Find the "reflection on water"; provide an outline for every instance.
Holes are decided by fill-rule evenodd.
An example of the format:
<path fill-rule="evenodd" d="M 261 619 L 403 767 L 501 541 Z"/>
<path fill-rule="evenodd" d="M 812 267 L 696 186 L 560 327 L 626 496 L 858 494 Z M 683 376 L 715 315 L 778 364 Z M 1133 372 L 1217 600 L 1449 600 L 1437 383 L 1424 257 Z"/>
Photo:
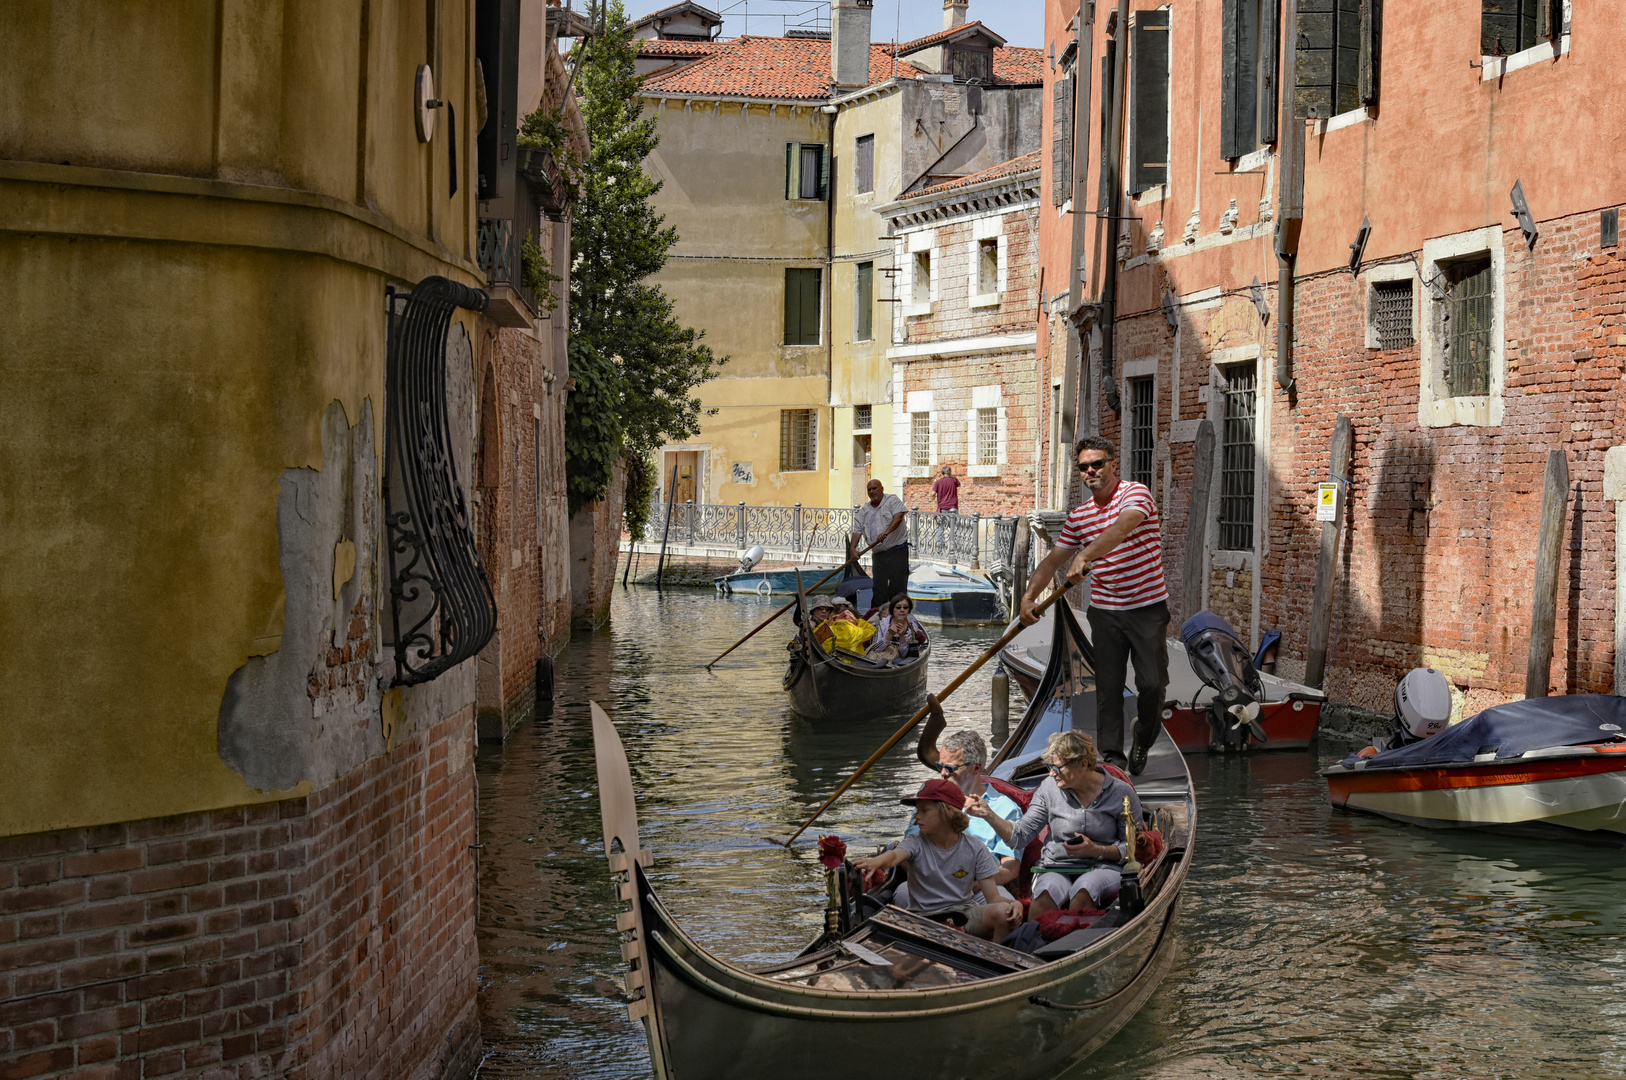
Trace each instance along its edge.
<path fill-rule="evenodd" d="M 1068 1080 L 1289 1075 L 1343 1077 L 1592 1077 L 1626 1073 L 1626 949 L 1623 945 L 1626 869 L 1619 852 L 1431 832 L 1331 811 L 1309 755 L 1281 754 L 1228 760 L 1193 757 L 1201 813 L 1198 858 L 1186 892 L 1179 961 L 1149 1005 L 1100 1053 L 1068 1074 Z M 640 590 L 618 594 L 611 630 L 577 638 L 561 657 L 555 709 L 480 758 L 481 1020 L 488 1077 L 636 1077 L 648 1075 L 641 1028 L 626 1019 L 598 814 L 586 702 L 597 699 L 618 722 L 638 789 L 643 844 L 655 853 L 651 876 L 686 928 L 717 954 L 746 964 L 784 959 L 818 933 L 823 877 L 808 845 L 788 854 L 762 838 L 787 835 L 896 727 L 896 721 L 814 726 L 789 714 L 780 688 L 784 636 L 771 627 L 710 673 L 699 667 L 773 609 L 765 599 Z M 857 784 L 813 831 L 838 831 L 856 848 L 882 842 L 900 826 L 899 798 L 927 777 L 904 744 Z M 994 638 L 988 631 L 955 631 L 933 651 L 931 686 L 942 686 Z M 988 668 L 951 699 L 947 711 L 988 731 Z"/>

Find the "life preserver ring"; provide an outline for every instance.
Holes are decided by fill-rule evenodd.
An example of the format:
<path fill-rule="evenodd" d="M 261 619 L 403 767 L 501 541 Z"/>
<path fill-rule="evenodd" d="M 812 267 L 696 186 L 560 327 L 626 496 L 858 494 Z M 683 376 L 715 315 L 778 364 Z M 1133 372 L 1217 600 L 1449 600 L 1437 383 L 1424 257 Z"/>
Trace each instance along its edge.
<path fill-rule="evenodd" d="M 772 595 L 772 587 L 766 576 L 759 581 L 755 591 L 758 595 L 766 597 Z"/>

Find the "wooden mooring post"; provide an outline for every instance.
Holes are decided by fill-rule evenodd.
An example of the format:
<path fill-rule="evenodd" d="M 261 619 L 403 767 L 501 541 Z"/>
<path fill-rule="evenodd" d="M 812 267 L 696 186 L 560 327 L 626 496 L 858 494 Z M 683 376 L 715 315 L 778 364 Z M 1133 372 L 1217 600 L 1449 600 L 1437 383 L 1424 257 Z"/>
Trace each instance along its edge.
<path fill-rule="evenodd" d="M 663 585 L 664 564 L 667 552 L 671 516 L 675 502 L 675 486 L 678 473 L 678 466 L 674 464 L 668 491 L 668 499 L 656 577 L 656 586 L 658 591 L 662 591 Z"/>
<path fill-rule="evenodd" d="M 1339 415 L 1332 440 L 1328 475 L 1338 486 L 1334 520 L 1322 522 L 1321 542 L 1312 603 L 1304 683 L 1318 689 L 1324 684 L 1333 605 L 1336 589 L 1336 574 L 1352 461 L 1352 427 L 1348 416 Z"/>
<path fill-rule="evenodd" d="M 1206 555 L 1209 497 L 1212 482 L 1215 433 L 1213 423 L 1205 418 L 1199 423 L 1194 442 L 1193 472 L 1184 553 L 1183 591 L 1181 617 L 1186 620 L 1203 608 L 1203 580 L 1206 568 Z"/>
<path fill-rule="evenodd" d="M 1525 697 L 1532 698 L 1547 696 L 1553 655 L 1560 556 L 1569 482 L 1569 472 L 1565 453 L 1561 450 L 1549 450 L 1546 466 L 1538 541 L 1528 649 Z"/>

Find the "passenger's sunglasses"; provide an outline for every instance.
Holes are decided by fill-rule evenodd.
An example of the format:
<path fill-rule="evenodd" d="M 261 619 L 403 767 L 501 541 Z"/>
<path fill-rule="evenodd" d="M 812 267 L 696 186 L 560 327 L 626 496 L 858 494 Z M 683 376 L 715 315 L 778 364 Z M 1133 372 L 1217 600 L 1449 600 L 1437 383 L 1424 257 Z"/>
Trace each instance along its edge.
<path fill-rule="evenodd" d="M 946 777 L 950 777 L 954 775 L 961 769 L 965 767 L 963 763 L 957 766 L 953 766 L 946 763 L 939 762 L 938 770 Z"/>
<path fill-rule="evenodd" d="M 1078 471 L 1082 473 L 1103 470 L 1107 465 L 1111 459 L 1105 458 L 1096 461 L 1084 462 L 1078 462 L 1077 467 Z"/>

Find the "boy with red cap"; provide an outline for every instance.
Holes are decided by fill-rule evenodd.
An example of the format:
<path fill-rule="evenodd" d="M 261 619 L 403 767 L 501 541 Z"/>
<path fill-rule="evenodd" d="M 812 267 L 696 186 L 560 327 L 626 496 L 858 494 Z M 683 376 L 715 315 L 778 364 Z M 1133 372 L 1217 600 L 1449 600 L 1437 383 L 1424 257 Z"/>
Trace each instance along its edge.
<path fill-rule="evenodd" d="M 983 939 L 1000 940 L 1018 927 L 1023 918 L 1020 904 L 1000 898 L 994 881 L 1001 867 L 982 840 L 965 832 L 971 822 L 963 810 L 966 795 L 950 780 L 940 778 L 927 781 L 916 795 L 899 801 L 915 807 L 919 833 L 906 835 L 898 845 L 881 855 L 853 862 L 859 870 L 868 872 L 908 863 L 910 909 L 933 918 L 954 912 L 965 917 L 965 931 Z"/>

